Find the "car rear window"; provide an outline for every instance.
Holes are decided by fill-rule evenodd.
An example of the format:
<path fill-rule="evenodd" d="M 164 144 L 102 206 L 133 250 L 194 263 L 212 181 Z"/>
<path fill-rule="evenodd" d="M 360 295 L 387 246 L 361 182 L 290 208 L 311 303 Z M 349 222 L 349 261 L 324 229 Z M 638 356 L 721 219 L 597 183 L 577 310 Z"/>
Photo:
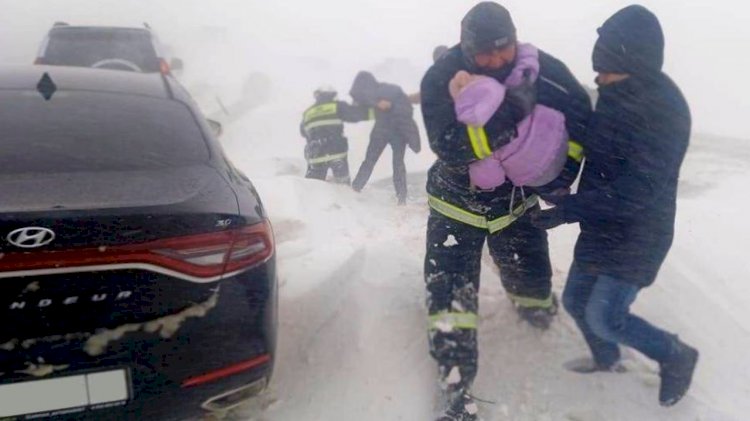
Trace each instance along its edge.
<path fill-rule="evenodd" d="M 43 64 L 85 67 L 90 67 L 103 60 L 112 59 L 126 60 L 136 65 L 144 72 L 160 72 L 160 63 L 149 33 L 145 31 L 116 29 L 82 28 L 68 28 L 51 31 L 45 50 L 42 54 L 41 60 Z"/>
<path fill-rule="evenodd" d="M 37 172 L 54 173 L 59 172 L 151 169 L 204 163 L 211 157 L 202 131 L 188 107 L 176 101 L 125 94 L 59 91 L 47 102 L 37 91 L 0 91 L 0 174 Z"/>

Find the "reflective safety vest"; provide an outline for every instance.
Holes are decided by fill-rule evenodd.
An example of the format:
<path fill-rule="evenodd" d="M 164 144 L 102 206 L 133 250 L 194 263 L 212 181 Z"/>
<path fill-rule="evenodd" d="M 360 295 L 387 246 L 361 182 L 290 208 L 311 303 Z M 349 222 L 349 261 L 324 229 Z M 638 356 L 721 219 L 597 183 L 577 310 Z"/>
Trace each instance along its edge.
<path fill-rule="evenodd" d="M 328 103 L 318 104 L 308 109 L 303 116 L 303 128 L 305 132 L 309 136 L 314 128 L 328 127 L 336 127 L 343 128 L 343 121 L 338 116 L 338 104 L 335 102 L 330 102 Z"/>
<path fill-rule="evenodd" d="M 495 219 L 487 219 L 485 216 L 469 212 L 434 196 L 430 195 L 428 198 L 428 203 L 431 208 L 442 215 L 452 219 L 480 229 L 486 229 L 491 233 L 498 232 L 508 227 L 516 220 L 524 214 L 525 210 L 538 204 L 539 199 L 537 195 L 532 195 L 524 200 L 523 202 L 509 212 L 509 214 Z"/>

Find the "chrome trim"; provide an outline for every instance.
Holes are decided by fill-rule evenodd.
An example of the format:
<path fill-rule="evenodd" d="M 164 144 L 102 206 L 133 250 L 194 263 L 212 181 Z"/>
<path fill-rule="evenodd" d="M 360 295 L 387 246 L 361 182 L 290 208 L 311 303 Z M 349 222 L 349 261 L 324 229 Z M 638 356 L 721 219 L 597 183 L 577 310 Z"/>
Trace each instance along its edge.
<path fill-rule="evenodd" d="M 267 385 L 267 380 L 265 377 L 241 387 L 215 396 L 204 401 L 200 408 L 212 412 L 223 412 L 231 410 L 242 405 L 263 391 Z M 222 405 L 221 401 L 229 397 L 230 399 L 228 403 Z M 230 398 L 238 398 L 240 399 L 233 402 Z"/>
<path fill-rule="evenodd" d="M 79 266 L 75 267 L 55 268 L 0 272 L 0 279 L 20 277 L 39 276 L 91 272 L 98 272 L 133 269 L 138 270 L 143 270 L 177 278 L 186 281 L 199 284 L 203 284 L 215 282 L 230 277 L 237 275 L 252 269 L 263 263 L 267 262 L 273 254 L 269 258 L 255 265 L 240 270 L 211 277 L 198 277 L 189 275 L 161 267 L 156 265 L 141 263 L 134 263 L 103 265 Z"/>

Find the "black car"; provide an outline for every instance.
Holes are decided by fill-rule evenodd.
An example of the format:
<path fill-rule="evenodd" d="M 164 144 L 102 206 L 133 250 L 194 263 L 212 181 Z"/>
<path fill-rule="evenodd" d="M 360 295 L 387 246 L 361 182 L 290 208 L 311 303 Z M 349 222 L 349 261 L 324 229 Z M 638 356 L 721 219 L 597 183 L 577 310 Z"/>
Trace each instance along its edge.
<path fill-rule="evenodd" d="M 65 23 L 57 23 L 48 32 L 39 49 L 35 64 L 97 68 L 152 73 L 159 72 L 167 74 L 182 67 L 182 61 L 178 59 L 167 61 L 163 47 L 152 29 L 146 26 L 142 27 L 73 26 Z"/>
<path fill-rule="evenodd" d="M 179 84 L 166 76 L 63 67 L 24 66 L 0 68 L 0 217 L 0 419 L 30 419 L 48 417 L 67 419 L 185 419 L 209 410 L 227 409 L 262 390 L 271 376 L 275 347 L 277 288 L 273 233 L 261 202 L 251 182 L 228 161 L 204 118 Z"/>

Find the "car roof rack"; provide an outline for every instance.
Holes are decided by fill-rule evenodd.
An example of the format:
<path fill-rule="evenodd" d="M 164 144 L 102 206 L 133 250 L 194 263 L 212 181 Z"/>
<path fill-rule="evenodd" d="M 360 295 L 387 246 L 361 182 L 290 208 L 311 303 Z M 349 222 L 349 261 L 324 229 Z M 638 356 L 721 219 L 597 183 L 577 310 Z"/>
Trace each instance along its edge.
<path fill-rule="evenodd" d="M 60 21 L 58 21 L 53 24 L 53 27 L 57 27 L 70 26 L 70 24 L 66 22 Z"/>

